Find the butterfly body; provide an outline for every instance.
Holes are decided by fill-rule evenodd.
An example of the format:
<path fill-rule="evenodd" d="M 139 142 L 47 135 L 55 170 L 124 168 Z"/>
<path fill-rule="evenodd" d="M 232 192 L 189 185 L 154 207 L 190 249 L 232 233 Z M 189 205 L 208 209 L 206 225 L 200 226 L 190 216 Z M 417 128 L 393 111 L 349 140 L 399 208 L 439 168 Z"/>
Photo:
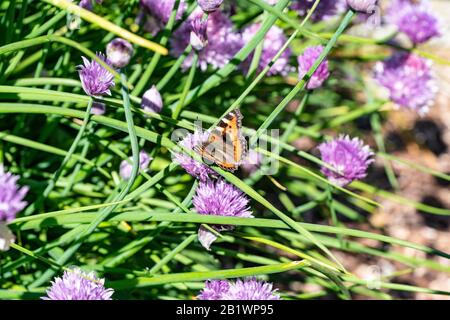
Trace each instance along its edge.
<path fill-rule="evenodd" d="M 240 164 L 246 153 L 246 141 L 241 132 L 242 122 L 243 117 L 238 109 L 235 109 L 222 118 L 217 126 L 210 134 L 207 141 L 202 144 L 195 147 L 195 149 L 203 158 L 203 159 L 216 164 L 223 169 L 230 171 L 235 171 Z"/>

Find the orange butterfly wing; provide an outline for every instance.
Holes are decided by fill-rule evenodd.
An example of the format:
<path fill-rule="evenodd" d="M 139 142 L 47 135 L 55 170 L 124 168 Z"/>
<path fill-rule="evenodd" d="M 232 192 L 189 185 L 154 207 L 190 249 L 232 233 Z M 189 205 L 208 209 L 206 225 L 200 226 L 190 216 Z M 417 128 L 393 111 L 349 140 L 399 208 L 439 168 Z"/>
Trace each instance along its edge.
<path fill-rule="evenodd" d="M 242 120 L 242 116 L 239 110 L 236 109 L 232 111 L 221 120 L 218 125 L 209 136 L 208 141 L 196 148 L 198 152 L 203 158 L 215 163 L 222 168 L 229 171 L 233 171 L 237 169 L 246 151 L 246 142 L 241 133 Z"/>

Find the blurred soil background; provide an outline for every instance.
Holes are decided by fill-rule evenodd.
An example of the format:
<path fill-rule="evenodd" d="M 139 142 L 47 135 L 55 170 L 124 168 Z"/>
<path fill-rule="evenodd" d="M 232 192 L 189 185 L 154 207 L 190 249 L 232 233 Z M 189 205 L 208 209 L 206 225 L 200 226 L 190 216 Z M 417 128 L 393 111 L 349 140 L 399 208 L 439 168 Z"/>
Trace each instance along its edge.
<path fill-rule="evenodd" d="M 450 174 L 450 65 L 434 64 L 435 71 L 439 81 L 439 92 L 434 106 L 426 116 L 421 117 L 412 112 L 398 111 L 391 111 L 383 130 L 387 152 L 400 158 L 426 166 L 443 173 Z M 375 227 L 382 230 L 388 235 L 432 247 L 448 253 L 450 248 L 450 216 L 439 216 L 421 212 L 413 208 L 380 198 L 376 199 L 384 206 L 369 218 L 371 225 L 358 226 L 376 233 Z M 409 199 L 437 207 L 450 209 L 450 183 L 404 165 L 392 162 L 394 171 L 399 183 L 399 189 L 397 193 Z M 375 270 L 380 270 L 384 276 L 408 268 L 401 264 L 371 257 L 369 261 L 364 261 L 364 257 L 345 254 L 341 259 L 347 268 L 361 277 L 370 278 Z M 438 290 L 450 291 L 450 277 L 448 273 L 434 271 L 421 267 L 394 278 L 395 282 L 426 287 Z M 450 60 L 450 1 L 432 1 L 434 12 L 438 13 L 441 20 L 443 31 L 442 37 L 430 42 L 423 50 Z M 379 157 L 373 168 L 368 182 L 384 187 L 389 187 L 388 180 L 380 181 L 379 176 L 384 177 L 381 160 Z M 450 299 L 448 296 L 440 296 L 417 293 L 400 293 L 390 292 L 396 297 L 410 299 Z M 410 249 L 392 246 L 391 250 L 420 258 L 425 258 L 426 253 Z M 440 263 L 450 265 L 449 260 L 443 258 L 435 257 Z"/>
<path fill-rule="evenodd" d="M 401 110 L 390 111 L 383 127 L 384 140 L 387 152 L 395 156 L 433 169 L 450 175 L 450 65 L 433 63 L 439 85 L 439 91 L 436 102 L 427 115 L 421 117 L 415 113 Z M 358 223 L 342 220 L 350 228 L 379 233 L 431 247 L 450 253 L 450 216 L 441 216 L 422 212 L 412 207 L 382 198 L 375 199 L 383 206 L 368 217 L 368 223 Z M 369 184 L 395 193 L 411 200 L 436 207 L 450 209 L 450 182 L 396 162 L 391 162 L 399 187 L 397 191 L 392 188 L 383 169 L 383 159 L 378 157 L 365 181 Z M 368 281 L 379 276 L 388 277 L 392 282 L 419 286 L 439 290 L 450 291 L 450 274 L 421 267 L 409 267 L 403 264 L 369 255 L 345 253 L 334 252 L 349 271 Z M 446 59 L 450 62 L 450 0 L 432 1 L 433 11 L 437 13 L 442 25 L 442 37 L 432 41 L 419 49 Z M 419 258 L 432 258 L 442 264 L 450 266 L 449 259 L 437 257 L 426 257 L 426 253 L 412 249 L 395 246 L 387 246 L 376 241 L 353 239 L 370 246 Z M 449 296 L 407 292 L 391 291 L 389 293 L 393 298 L 404 299 L 446 299 L 450 300 Z M 315 292 L 321 289 L 315 285 L 297 283 L 303 292 Z M 365 136 L 360 136 L 372 146 L 376 145 L 370 130 L 363 130 Z M 311 149 L 317 147 L 305 141 L 298 141 L 299 146 Z M 367 299 L 367 297 L 356 297 L 354 298 Z M 329 299 L 334 297 L 324 297 Z"/>

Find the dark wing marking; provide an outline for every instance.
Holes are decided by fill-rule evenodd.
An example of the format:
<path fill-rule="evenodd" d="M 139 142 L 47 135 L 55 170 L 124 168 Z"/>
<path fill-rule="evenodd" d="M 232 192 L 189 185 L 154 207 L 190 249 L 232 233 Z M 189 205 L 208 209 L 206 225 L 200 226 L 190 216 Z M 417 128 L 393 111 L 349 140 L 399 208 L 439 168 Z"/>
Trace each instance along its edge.
<path fill-rule="evenodd" d="M 235 109 L 221 119 L 217 127 L 213 130 L 208 138 L 208 141 L 194 148 L 203 158 L 215 163 L 220 167 L 227 170 L 232 171 L 236 170 L 246 154 L 247 146 L 246 141 L 241 132 L 242 120 L 242 115 L 238 109 Z"/>

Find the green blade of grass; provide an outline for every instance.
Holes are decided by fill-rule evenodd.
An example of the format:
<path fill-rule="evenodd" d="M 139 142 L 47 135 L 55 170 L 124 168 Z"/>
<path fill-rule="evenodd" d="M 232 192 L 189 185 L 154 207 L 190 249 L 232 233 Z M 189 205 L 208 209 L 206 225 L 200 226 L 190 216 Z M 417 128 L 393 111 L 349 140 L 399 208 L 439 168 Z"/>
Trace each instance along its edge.
<path fill-rule="evenodd" d="M 163 55 L 167 55 L 168 51 L 167 49 L 160 45 L 143 38 L 129 31 L 124 29 L 113 23 L 103 18 L 88 10 L 84 9 L 77 5 L 69 1 L 63 0 L 41 0 L 55 6 L 68 12 L 76 15 L 87 21 L 104 29 L 110 32 L 115 34 L 120 37 L 138 45 Z"/>
<path fill-rule="evenodd" d="M 261 228 L 292 229 L 284 222 L 276 219 L 246 218 L 215 216 L 202 215 L 195 213 L 175 214 L 155 210 L 151 212 L 133 211 L 115 214 L 108 219 L 108 221 L 127 221 L 131 222 L 142 221 L 166 221 L 182 223 L 211 224 L 231 225 L 240 226 L 249 226 Z M 450 260 L 450 254 L 425 246 L 411 242 L 387 236 L 354 229 L 347 228 L 295 222 L 310 232 L 329 233 L 361 238 L 366 238 L 410 248 L 425 252 L 429 254 L 441 256 Z M 17 227 L 14 219 L 9 225 L 12 229 L 29 230 L 41 226 L 42 228 L 46 227 L 82 223 L 88 223 L 95 217 L 95 213 L 71 213 L 73 214 L 58 216 L 48 220 L 44 219 L 39 215 L 32 217 L 26 222 Z M 136 194 L 141 191 L 135 191 Z"/>
<path fill-rule="evenodd" d="M 212 168 L 227 180 L 237 187 L 242 191 L 257 201 L 272 212 L 280 219 L 289 226 L 312 241 L 312 242 L 338 264 L 338 265 L 342 270 L 346 270 L 345 269 L 336 257 L 324 246 L 318 241 L 314 237 L 309 231 L 305 229 L 299 224 L 291 218 L 279 210 L 263 197 L 252 188 L 247 185 L 241 180 L 237 177 L 230 173 L 219 168 Z"/>
<path fill-rule="evenodd" d="M 307 266 L 309 266 L 309 262 L 305 261 L 295 261 L 291 262 L 259 267 L 241 268 L 202 272 L 194 272 L 162 275 L 150 277 L 141 277 L 132 279 L 113 281 L 106 284 L 116 290 L 126 290 L 130 288 L 136 288 L 180 282 L 195 281 L 202 281 L 212 279 L 225 279 L 242 277 L 278 273 L 305 268 Z"/>

